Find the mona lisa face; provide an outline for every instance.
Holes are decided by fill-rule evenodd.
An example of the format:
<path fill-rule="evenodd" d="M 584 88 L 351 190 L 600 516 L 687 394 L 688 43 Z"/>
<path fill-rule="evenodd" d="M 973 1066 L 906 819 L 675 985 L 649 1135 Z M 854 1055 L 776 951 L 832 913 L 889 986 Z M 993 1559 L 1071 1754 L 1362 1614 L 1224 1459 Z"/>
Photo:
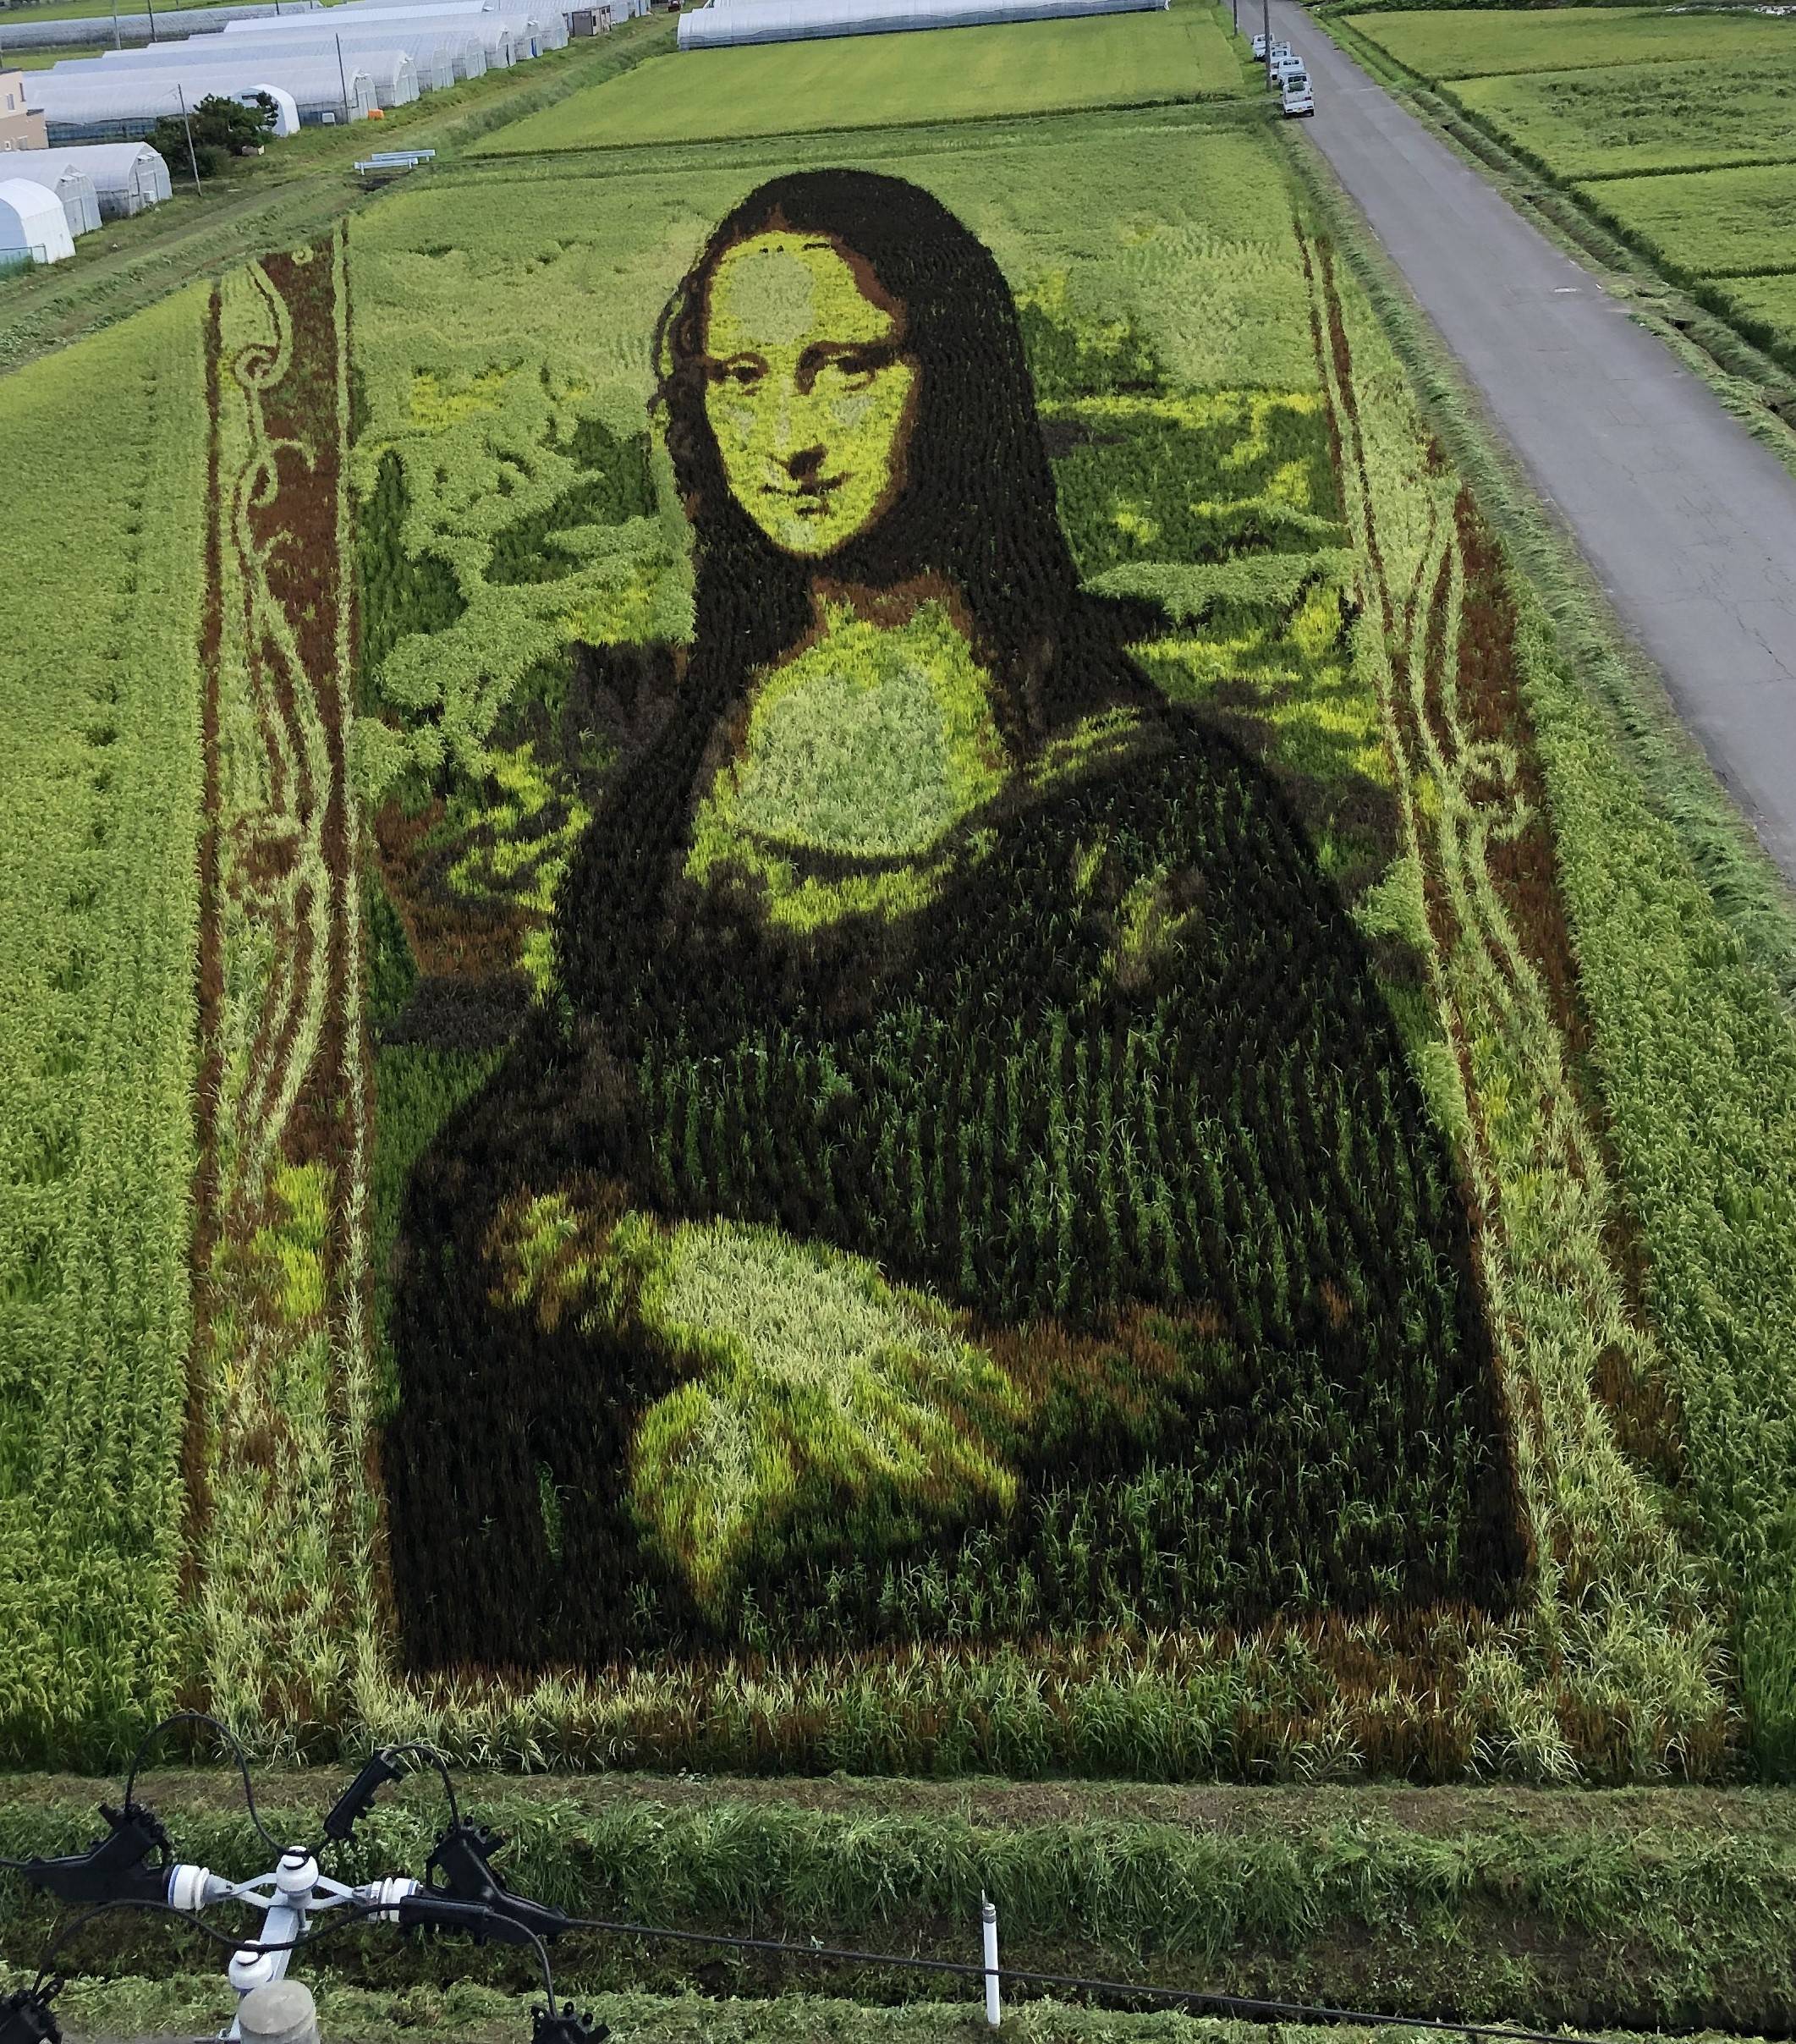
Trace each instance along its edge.
<path fill-rule="evenodd" d="M 821 560 L 869 529 L 899 490 L 920 371 L 903 349 L 903 319 L 832 240 L 812 234 L 770 230 L 742 241 L 724 253 L 713 273 L 705 309 L 706 407 L 730 488 L 748 514 L 777 546 L 794 555 Z"/>

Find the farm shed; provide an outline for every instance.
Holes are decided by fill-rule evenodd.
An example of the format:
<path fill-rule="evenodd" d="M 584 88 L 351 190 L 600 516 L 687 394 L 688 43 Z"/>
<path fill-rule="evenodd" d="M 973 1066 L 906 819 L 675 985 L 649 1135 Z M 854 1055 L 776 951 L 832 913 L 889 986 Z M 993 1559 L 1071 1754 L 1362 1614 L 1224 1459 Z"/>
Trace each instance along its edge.
<path fill-rule="evenodd" d="M 712 3 L 681 13 L 677 41 L 681 50 L 717 47 L 1063 18 L 1072 16 L 1164 9 L 1168 0 L 712 0 Z"/>
<path fill-rule="evenodd" d="M 52 192 L 63 206 L 72 238 L 98 229 L 102 216 L 96 185 L 90 173 L 72 160 L 70 152 L 46 150 L 19 150 L 7 153 L 4 168 L 7 177 L 36 184 Z"/>
<path fill-rule="evenodd" d="M 13 268 L 22 261 L 52 262 L 74 256 L 74 242 L 62 203 L 54 192 L 41 184 L 19 178 L 0 179 L 0 268 Z"/>

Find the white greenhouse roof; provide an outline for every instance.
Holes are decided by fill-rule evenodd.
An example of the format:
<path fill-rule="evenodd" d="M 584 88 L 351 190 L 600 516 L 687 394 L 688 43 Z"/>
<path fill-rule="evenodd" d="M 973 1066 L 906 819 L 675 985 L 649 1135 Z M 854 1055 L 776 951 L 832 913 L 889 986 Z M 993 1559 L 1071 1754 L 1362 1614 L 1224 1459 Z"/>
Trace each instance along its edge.
<path fill-rule="evenodd" d="M 70 150 L 15 150 L 4 152 L 4 167 L 8 179 L 22 179 L 55 192 L 67 182 L 85 184 L 91 193 L 96 190 L 91 173 L 72 160 Z"/>
<path fill-rule="evenodd" d="M 447 14 L 438 0 L 430 8 L 404 10 L 383 8 L 366 14 L 349 6 L 332 8 L 314 24 L 274 23 L 247 25 L 224 38 L 232 48 L 244 48 L 277 41 L 332 48 L 335 35 L 343 34 L 345 48 L 365 36 L 390 47 L 408 47 L 415 37 L 454 43 L 477 42 L 490 62 L 508 58 L 513 47 L 523 44 L 523 16 L 493 13 L 478 3 Z"/>
<path fill-rule="evenodd" d="M 73 254 L 73 241 L 63 206 L 55 192 L 44 185 L 19 177 L 0 179 L 0 252 L 17 253 L 20 250 L 42 249 L 46 261 L 57 261 Z"/>
<path fill-rule="evenodd" d="M 754 0 L 752 4 L 713 4 L 680 13 L 677 41 L 681 49 L 1011 22 L 1082 15 L 1163 9 L 1168 0 Z"/>
<path fill-rule="evenodd" d="M 188 58 L 177 48 L 106 54 L 85 67 L 59 64 L 51 73 L 55 78 L 130 75 L 227 75 L 247 81 L 236 90 L 250 90 L 264 79 L 283 82 L 289 69 L 327 63 L 334 75 L 337 61 L 336 41 L 327 37 L 300 43 L 281 41 L 267 45 L 261 39 L 244 46 L 222 43 Z M 416 96 L 413 58 L 409 52 L 393 45 L 343 39 L 344 70 L 352 67 L 368 73 L 379 94 L 394 93 L 393 103 L 404 103 Z"/>
<path fill-rule="evenodd" d="M 188 63 L 107 63 L 98 60 L 89 78 L 138 78 L 144 93 L 158 87 L 173 93 L 173 80 L 179 80 L 192 107 L 195 93 L 222 92 L 227 98 L 273 85 L 311 107 L 343 97 L 336 48 L 327 42 L 322 49 L 248 49 L 239 55 L 230 50 L 215 58 L 211 52 Z M 348 80 L 360 71 L 374 87 L 374 97 L 384 107 L 405 107 L 417 97 L 417 69 L 403 49 L 345 49 L 340 78 Z"/>
<path fill-rule="evenodd" d="M 178 84 L 185 93 L 189 109 L 209 94 L 235 98 L 276 85 L 301 107 L 339 105 L 344 95 L 334 56 L 327 63 L 307 59 L 277 66 L 277 79 L 257 78 L 254 68 L 173 72 L 124 72 L 71 81 L 40 73 L 31 103 L 52 123 L 89 126 L 179 114 Z M 359 63 L 344 68 L 350 105 L 372 92 L 372 85 Z"/>
<path fill-rule="evenodd" d="M 37 49 L 92 42 L 102 19 L 109 35 L 113 25 L 112 15 L 37 22 L 7 20 L 3 41 L 13 49 Z M 182 8 L 156 16 L 156 40 L 179 40 L 220 30 L 232 20 L 277 14 L 277 6 L 270 0 L 268 4 Z M 146 12 L 121 12 L 117 19 L 122 41 L 143 44 L 150 40 L 150 15 Z M 279 0 L 278 11 L 283 15 L 303 14 L 320 7 L 322 0 Z"/>
<path fill-rule="evenodd" d="M 7 158 L 8 168 L 35 161 L 42 164 L 72 165 L 91 179 L 97 190 L 125 189 L 146 161 L 168 174 L 160 154 L 146 143 L 132 141 L 105 144 L 73 145 L 45 150 L 13 152 Z"/>
<path fill-rule="evenodd" d="M 417 6 L 384 5 L 367 7 L 356 4 L 351 3 L 329 8 L 321 20 L 307 21 L 305 25 L 310 30 L 327 35 L 340 26 L 344 29 L 386 21 L 415 21 L 420 16 L 459 19 L 502 11 L 488 0 L 420 0 Z M 261 18 L 236 22 L 226 32 L 233 40 L 250 35 L 264 36 L 282 32 L 290 25 L 285 20 Z"/>

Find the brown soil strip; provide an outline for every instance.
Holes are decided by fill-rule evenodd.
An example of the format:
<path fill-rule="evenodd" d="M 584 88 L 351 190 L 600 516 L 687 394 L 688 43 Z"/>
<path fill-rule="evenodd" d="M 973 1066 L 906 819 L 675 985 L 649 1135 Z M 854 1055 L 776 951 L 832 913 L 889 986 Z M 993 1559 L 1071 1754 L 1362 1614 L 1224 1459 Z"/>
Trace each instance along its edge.
<path fill-rule="evenodd" d="M 198 843 L 200 925 L 196 979 L 199 1063 L 195 1108 L 199 1139 L 194 1185 L 195 1224 L 189 1253 L 194 1325 L 188 1364 L 182 1460 L 185 1505 L 180 1585 L 181 1602 L 189 1607 L 197 1594 L 200 1540 L 210 1511 L 205 1360 L 211 1351 L 210 1296 L 206 1282 L 217 1239 L 217 1110 L 222 1073 L 219 1024 L 223 991 L 217 852 L 219 668 L 222 629 L 222 567 L 218 534 L 220 304 L 216 286 L 208 299 L 206 334 L 206 397 L 210 420 L 205 552 L 206 589 L 201 629 L 202 810 Z"/>

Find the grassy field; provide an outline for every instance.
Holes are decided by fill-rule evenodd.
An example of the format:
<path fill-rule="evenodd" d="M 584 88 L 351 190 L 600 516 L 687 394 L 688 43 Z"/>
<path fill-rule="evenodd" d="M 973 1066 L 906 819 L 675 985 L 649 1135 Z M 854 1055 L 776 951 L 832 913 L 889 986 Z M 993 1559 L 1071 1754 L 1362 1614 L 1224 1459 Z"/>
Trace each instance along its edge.
<path fill-rule="evenodd" d="M 339 175 L 349 137 L 302 137 L 268 186 L 124 225 L 77 277 L 30 278 L 0 307 L 0 357 L 77 334 L 165 278 L 217 280 L 0 379 L 0 470 L 31 475 L 9 541 L 9 651 L 21 657 L 0 740 L 0 1760 L 107 1765 L 158 1705 L 222 1712 L 262 1755 L 358 1761 L 371 1740 L 426 1739 L 462 1764 L 478 1816 L 508 1833 L 518 1887 L 563 1906 L 964 1959 L 989 1893 L 1003 1912 L 1007 1959 L 1114 1976 L 1589 2031 L 1790 2030 L 1796 1778 L 1796 1029 L 1589 675 L 1585 620 L 1553 589 L 1552 619 L 1499 541 L 1513 509 L 1306 146 L 1235 94 L 1239 65 L 1200 8 L 1128 22 L 684 58 L 594 84 L 666 21 L 563 55 L 536 80 L 406 111 L 437 168 L 363 204 Z M 765 178 L 859 166 L 939 201 L 993 259 L 955 316 L 978 346 L 925 350 L 950 261 L 930 248 L 895 358 L 816 366 L 867 387 L 975 364 L 946 456 L 943 515 L 981 485 L 964 453 L 1001 402 L 1006 349 L 1031 381 L 1020 474 L 1118 645 L 1234 762 L 1167 806 L 1207 830 L 1269 789 L 1293 820 L 1255 886 L 1314 864 L 1390 1055 L 1363 1096 L 1255 1033 L 1234 945 L 1301 922 L 1241 916 L 1222 943 L 1226 857 L 1165 852 L 1153 784 L 1139 779 L 1093 828 L 1036 805 L 1134 742 L 1125 717 L 1028 754 L 1016 795 L 1046 850 L 1004 905 L 1027 996 L 1001 1002 L 994 976 L 964 1033 L 901 993 L 936 960 L 875 944 L 871 912 L 777 955 L 783 975 L 697 952 L 695 1000 L 662 972 L 710 910 L 590 848 L 619 818 L 691 801 L 691 759 L 655 750 L 712 685 L 701 618 L 759 630 L 777 563 L 720 579 L 689 453 L 651 409 L 652 335 L 714 224 Z M 977 1338 L 1027 1382 L 1063 1369 L 1057 1470 L 1030 1505 L 1035 1545 L 935 1547 L 919 1560 L 872 1511 L 808 1558 L 789 1519 L 708 1632 L 668 1596 L 661 1550 L 630 1584 L 629 1651 L 561 1651 L 551 1629 L 601 1578 L 581 1547 L 606 1484 L 682 1526 L 721 1520 L 740 1470 L 857 1437 L 798 1399 L 820 1358 L 899 1387 L 907 1341 L 946 1376 Z M 1796 323 L 1791 275 L 1717 279 L 1796 241 L 1787 170 L 1639 175 L 1656 128 L 1729 146 L 1724 96 L 1668 45 L 1768 25 L 1603 13 L 1628 63 L 1467 87 L 1736 316 Z M 1403 1541 L 1438 1574 L 1489 1525 L 1431 1503 L 1412 1528 L 1387 1466 L 1409 1451 L 1408 1420 L 1375 1438 L 1339 1396 L 1337 1357 L 1413 1338 L 1447 1256 L 1403 1258 L 1436 1197 L 1464 1221 L 1524 1563 L 1509 1602 L 1458 1589 L 1404 1601 Z M 722 2044 L 921 2044 L 980 2029 L 960 1983 L 571 1936 L 557 1981 L 624 2035 Z M 352 1936 L 305 1965 L 328 2023 L 369 2044 L 519 2035 L 532 1960 Z M 551 1651 L 422 1654 L 401 1573 L 410 1550 L 461 1536 L 513 1408 L 530 1402 L 537 1459 L 515 1470 L 500 1514 L 541 1534 L 540 1580 L 505 1578 Z M 1003 1147 L 1040 1147 L 1032 1195 L 1056 1230 L 994 1283 L 1175 1270 L 1200 1241 L 1218 1291 L 1244 1265 L 1253 1289 L 1185 1324 L 1178 1295 L 1091 1337 L 1046 1310 L 1001 1347 L 969 1272 L 1024 1203 L 947 1205 Z M 748 1451 L 621 1458 L 581 1478 L 585 1418 L 636 1397 L 618 1346 L 697 1373 L 766 1357 L 797 1390 Z M 102 1920 L 66 1954 L 71 2030 L 210 2028 L 228 2012 L 184 1933 L 163 1923 Z M 51 1914 L 3 1863 L 80 1847 L 102 1783 L 16 1775 L 0 1802 L 0 1992 L 41 1950 Z M 853 1018 L 871 999 L 876 1065 L 844 1025 L 812 1072 L 778 1030 L 639 1046 L 612 1033 L 669 1012 L 693 1033 L 763 978 L 794 1008 L 838 937 Z M 449 1258 L 444 1437 L 469 1452 L 408 1494 L 394 1483 L 442 1242 L 431 1201 L 505 1203 Z M 232 1778 L 168 1768 L 140 1784 L 183 1855 L 245 1871 L 259 1854 Z M 1252 2044 L 1247 2030 L 1192 2019 L 1013 2008 L 1024 2044 Z M 346 1879 L 423 1865 L 440 1816 L 434 1783 L 395 1788 L 332 1865 Z M 1409 1203 L 1390 1226 L 1355 1206 L 1351 1244 L 1312 1300 L 1310 1246 L 1334 1223 L 1327 1157 Z M 782 857 L 814 750 L 846 726 L 789 687 L 799 739 L 761 783 Z M 1024 591 L 1019 643 L 1030 687 L 1052 673 L 1053 580 L 1006 569 L 995 607 Z M 674 1293 L 674 1245 L 724 1239 L 744 1206 L 722 1305 Z M 1462 47 L 1523 30 L 1572 51 L 1589 17 L 1454 14 L 1440 32 Z M 278 1831 L 305 1836 L 337 1784 L 299 1769 L 258 1784 Z M 949 1212 L 957 1260 L 926 1295 L 905 1244 Z M 616 1129 L 640 1126 L 643 1206 L 617 1219 Z M 1046 1040 L 979 1079 L 985 1013 Z M 1404 1176 L 1402 1127 L 1377 1109 L 1410 1100 L 1439 1172 Z M 1319 1525 L 1362 1541 L 1364 1572 L 1309 1566 Z M 1162 1016 L 1214 985 L 1189 1040 L 1162 1048 Z M 640 958 L 582 968 L 583 933 L 607 929 Z M 849 1511 L 856 1464 L 809 1495 L 820 1518 Z M 978 818 L 975 863 L 1008 857 L 1001 808 Z M 1445 1431 L 1437 1378 L 1414 1381 L 1421 1432 Z M 1200 1133 L 1203 1175 L 1176 1175 L 1182 1118 Z M 851 1647 L 838 1634 L 875 1597 L 885 1626 Z M 848 681 L 883 670 L 843 628 Z M 966 545 L 1008 539 L 1008 497 Z M 770 292 L 776 367 L 794 301 Z M 1189 1373 L 1189 1410 L 1159 1400 L 1167 1373 Z"/>
<path fill-rule="evenodd" d="M 1786 19 L 1719 13 L 1711 15 L 1573 7 L 1551 9 L 1435 9 L 1411 12 L 1373 12 L 1354 18 L 1355 27 L 1411 70 L 1434 80 L 1686 60 L 1744 66 L 1767 56 L 1776 61 L 1796 48 L 1796 25 Z"/>
<path fill-rule="evenodd" d="M 239 1725 L 277 1745 L 420 1733 L 470 1757 L 660 1767 L 1181 1776 L 1395 1768 L 1432 1778 L 1626 1779 L 1734 1765 L 1730 1607 L 1707 1586 L 1720 1556 L 1741 1595 L 1740 1687 L 1773 1742 L 1786 1718 L 1791 1644 L 1768 1503 L 1789 1460 L 1775 1342 L 1793 1229 L 1737 1236 L 1681 1195 L 1655 1130 L 1681 1115 L 1709 1186 L 1782 1213 L 1788 1158 L 1776 1146 L 1791 1047 L 1741 983 L 1679 950 L 1677 990 L 1644 990 L 1611 908 L 1638 843 L 1632 822 L 1579 823 L 1590 794 L 1568 780 L 1558 825 L 1586 978 L 1577 991 L 1524 695 L 1536 655 L 1460 481 L 1442 463 L 1371 306 L 1332 260 L 1266 135 L 1191 107 L 1017 124 L 748 147 L 696 169 L 671 151 L 536 167 L 519 157 L 393 192 L 341 235 L 231 275 L 217 297 L 217 853 L 206 891 L 206 1157 L 201 1230 L 192 1678 Z M 1450 1608 L 1425 1630 L 1307 1607 L 1260 1629 L 1146 1625 L 1129 1575 L 1111 1578 L 1108 1631 L 793 1657 L 777 1676 L 674 1650 L 525 1680 L 403 1676 L 382 1615 L 372 1431 L 400 1393 L 378 1327 L 406 1173 L 498 1055 L 488 988 L 554 984 L 549 914 L 604 767 L 541 722 L 580 682 L 572 647 L 669 645 L 690 629 L 687 532 L 643 439 L 654 321 L 707 227 L 769 171 L 849 154 L 937 194 L 994 254 L 1019 305 L 1070 545 L 1095 589 L 1145 609 L 1136 656 L 1169 696 L 1214 707 L 1289 792 L 1375 953 L 1415 1080 L 1473 1189 L 1535 1574 L 1509 1618 Z M 1659 1250 L 1645 1296 L 1617 1251 L 1626 1196 Z M 359 563 L 363 676 L 349 699 L 343 584 Z M 1657 871 L 1647 896 L 1699 930 L 1701 908 Z M 269 734 L 287 726 L 309 778 L 299 799 Z M 374 1123 L 354 1002 L 366 971 Z M 359 534 L 327 510 L 333 477 L 353 486 Z M 1599 1023 L 1588 1054 L 1567 1035 L 1582 1000 Z M 1715 1371 L 1717 1316 L 1733 1366 Z"/>
<path fill-rule="evenodd" d="M 0 1605 L 9 1651 L 0 1687 L 0 1742 L 14 1753 L 106 1738 L 170 1696 L 179 1671 L 175 1609 L 183 1513 L 179 1465 L 190 1321 L 189 1274 L 196 1066 L 194 989 L 200 817 L 199 662 L 207 439 L 201 296 L 186 293 L 120 327 L 104 341 L 8 378 L 0 409 L 0 460 L 33 485 L 8 522 L 14 561 L 8 728 L 0 745 L 0 798 L 12 819 L 0 858 Z"/>
<path fill-rule="evenodd" d="M 0 59 L 6 66 L 26 70 L 44 69 L 63 59 L 85 58 L 98 55 L 113 47 L 110 43 L 60 47 L 52 49 L 5 50 L 3 30 L 0 30 Z"/>
<path fill-rule="evenodd" d="M 1796 159 L 1796 37 L 1788 50 L 1771 50 L 1750 62 L 1736 58 L 1607 65 L 1585 69 L 1466 78 L 1455 82 L 1450 96 L 1519 151 L 1564 179 L 1577 179 Z"/>
<path fill-rule="evenodd" d="M 1017 1968 L 1193 1983 L 1226 1993 L 1292 1992 L 1338 2008 L 1414 2007 L 1469 2021 L 1524 2011 L 1546 2028 L 1777 2030 L 1791 2006 L 1785 1926 L 1796 1888 L 1788 1794 L 1666 1789 L 1556 1797 L 1521 1790 L 1414 1791 L 1319 1784 L 1300 1791 L 1097 1785 L 464 1778 L 464 1807 L 508 1838 L 506 1877 L 519 1891 L 580 1915 L 704 1931 L 756 1926 L 761 1935 L 953 1960 L 964 1958 L 981 1891 L 997 1902 L 1006 1963 Z M 883 1967 L 805 1967 L 696 1948 L 574 1937 L 554 1947 L 557 1974 L 582 1995 L 711 1993 L 714 2028 L 669 2030 L 682 2040 L 805 2032 L 787 1995 L 827 1993 L 874 2025 L 873 2003 L 907 2003 L 920 2039 L 953 2034 L 964 1986 Z M 441 1985 L 450 1959 L 370 1931 L 308 1953 L 305 1970 L 340 2034 L 363 2044 L 402 2014 L 433 2037 L 462 2034 Z M 141 1789 L 185 1856 L 238 1877 L 262 1863 L 233 1780 L 157 1769 Z M 161 2002 L 224 1991 L 177 1932 L 115 1916 L 72 1953 L 81 1971 L 170 1975 Z M 0 1822 L 0 1848 L 14 1855 L 79 1849 L 91 1834 L 100 1783 L 63 1778 L 22 1785 Z M 441 1821 L 435 1783 L 387 1791 L 350 1848 L 355 1874 L 421 1864 Z M 529 1985 L 528 1956 L 462 1946 L 453 1953 L 461 2019 L 493 2013 Z M 117 2035 L 174 2029 L 149 1980 L 86 1981 L 61 2010 L 65 2022 L 112 1994 Z M 261 1779 L 257 1797 L 278 1835 L 304 1836 L 337 1779 L 301 1773 Z M 24 1965 L 38 1948 L 50 1912 L 8 1885 L 0 1894 L 0 1970 Z M 621 2036 L 662 2035 L 640 2003 L 614 2014 Z"/>
<path fill-rule="evenodd" d="M 1168 12 L 695 52 L 653 61 L 609 90 L 601 85 L 487 137 L 476 153 L 521 153 L 1035 113 L 1103 104 L 1123 105 L 1240 92 L 1241 69 L 1211 8 L 1187 2 Z"/>

